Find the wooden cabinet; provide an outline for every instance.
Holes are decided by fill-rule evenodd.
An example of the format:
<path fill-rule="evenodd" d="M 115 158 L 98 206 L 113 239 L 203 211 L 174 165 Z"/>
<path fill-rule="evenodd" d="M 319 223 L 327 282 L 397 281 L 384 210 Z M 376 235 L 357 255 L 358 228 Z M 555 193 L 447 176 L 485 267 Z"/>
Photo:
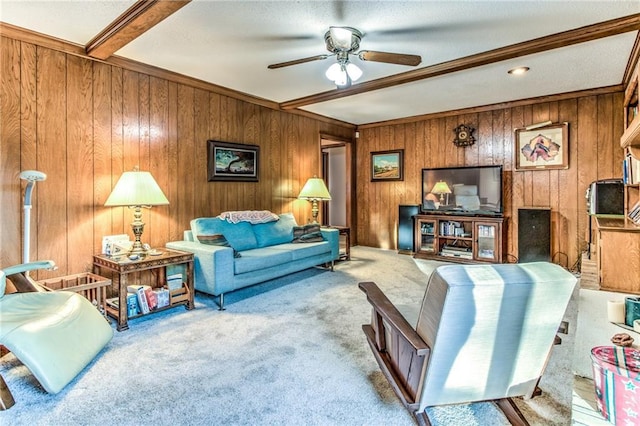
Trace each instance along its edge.
<path fill-rule="evenodd" d="M 620 142 L 622 148 L 627 148 L 635 158 L 640 159 L 640 124 L 639 97 L 640 89 L 639 82 L 640 62 L 636 68 L 628 85 L 625 91 L 624 102 L 624 123 L 625 129 Z"/>
<path fill-rule="evenodd" d="M 600 288 L 604 290 L 617 291 L 628 293 L 640 294 L 640 227 L 629 223 L 623 218 L 605 218 L 599 217 L 595 219 L 596 225 L 595 235 L 597 268 Z"/>
<path fill-rule="evenodd" d="M 420 258 L 466 263 L 484 262 L 495 263 L 502 263 L 504 254 L 503 245 L 504 238 L 503 233 L 503 218 L 466 216 L 436 215 L 416 215 L 415 220 L 415 257 Z"/>

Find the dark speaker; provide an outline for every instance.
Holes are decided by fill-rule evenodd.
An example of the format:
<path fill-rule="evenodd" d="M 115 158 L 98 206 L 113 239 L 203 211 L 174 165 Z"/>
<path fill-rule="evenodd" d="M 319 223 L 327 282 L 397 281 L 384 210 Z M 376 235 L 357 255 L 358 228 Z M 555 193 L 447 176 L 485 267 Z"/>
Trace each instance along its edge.
<path fill-rule="evenodd" d="M 522 208 L 518 210 L 518 262 L 522 263 L 540 261 L 551 261 L 551 210 L 548 208 Z"/>
<path fill-rule="evenodd" d="M 419 213 L 420 205 L 400 205 L 399 208 L 398 231 L 398 252 L 408 254 L 414 252 L 414 221 L 413 217 Z"/>
<path fill-rule="evenodd" d="M 593 182 L 589 187 L 588 200 L 589 214 L 594 215 L 624 215 L 624 185 L 622 180 L 614 179 L 602 180 Z"/>

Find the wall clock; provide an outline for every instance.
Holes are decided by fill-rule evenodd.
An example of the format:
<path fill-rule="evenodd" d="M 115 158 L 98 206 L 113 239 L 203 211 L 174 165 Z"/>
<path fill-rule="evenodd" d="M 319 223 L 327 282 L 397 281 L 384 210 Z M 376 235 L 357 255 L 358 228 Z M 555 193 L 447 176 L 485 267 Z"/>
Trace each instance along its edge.
<path fill-rule="evenodd" d="M 453 143 L 458 147 L 466 147 L 474 144 L 475 140 L 473 135 L 474 127 L 468 126 L 462 124 L 454 129 L 455 137 Z"/>

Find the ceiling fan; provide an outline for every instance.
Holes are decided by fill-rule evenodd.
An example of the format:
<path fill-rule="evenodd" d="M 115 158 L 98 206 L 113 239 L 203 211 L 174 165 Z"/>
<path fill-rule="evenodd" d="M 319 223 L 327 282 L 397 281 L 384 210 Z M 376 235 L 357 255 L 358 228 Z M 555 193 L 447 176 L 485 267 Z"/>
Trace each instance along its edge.
<path fill-rule="evenodd" d="M 325 75 L 336 84 L 338 88 L 347 88 L 362 76 L 362 71 L 354 64 L 350 62 L 349 55 L 356 55 L 360 60 L 412 66 L 418 66 L 421 62 L 420 55 L 403 54 L 364 50 L 358 51 L 363 34 L 357 29 L 350 27 L 331 27 L 325 34 L 326 49 L 332 54 L 323 54 L 305 58 L 268 65 L 268 69 L 275 69 L 300 64 L 317 60 L 323 60 L 336 55 L 337 62 L 330 66 Z"/>

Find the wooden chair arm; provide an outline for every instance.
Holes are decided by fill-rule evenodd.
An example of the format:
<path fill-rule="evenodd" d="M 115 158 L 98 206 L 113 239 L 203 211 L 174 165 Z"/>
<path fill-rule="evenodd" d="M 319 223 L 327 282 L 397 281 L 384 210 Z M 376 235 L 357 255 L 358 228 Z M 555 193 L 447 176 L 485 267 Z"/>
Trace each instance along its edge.
<path fill-rule="evenodd" d="M 430 349 L 428 346 L 393 304 L 374 282 L 361 282 L 358 286 L 366 295 L 369 302 L 378 314 L 393 328 L 415 349 L 417 355 L 427 355 Z"/>
<path fill-rule="evenodd" d="M 397 309 L 378 287 L 374 282 L 361 282 L 358 286 L 366 295 L 374 310 L 371 325 L 366 324 L 362 326 L 364 333 L 381 370 L 404 405 L 412 412 L 418 408 L 418 398 L 420 391 L 420 381 L 431 350 Z"/>

